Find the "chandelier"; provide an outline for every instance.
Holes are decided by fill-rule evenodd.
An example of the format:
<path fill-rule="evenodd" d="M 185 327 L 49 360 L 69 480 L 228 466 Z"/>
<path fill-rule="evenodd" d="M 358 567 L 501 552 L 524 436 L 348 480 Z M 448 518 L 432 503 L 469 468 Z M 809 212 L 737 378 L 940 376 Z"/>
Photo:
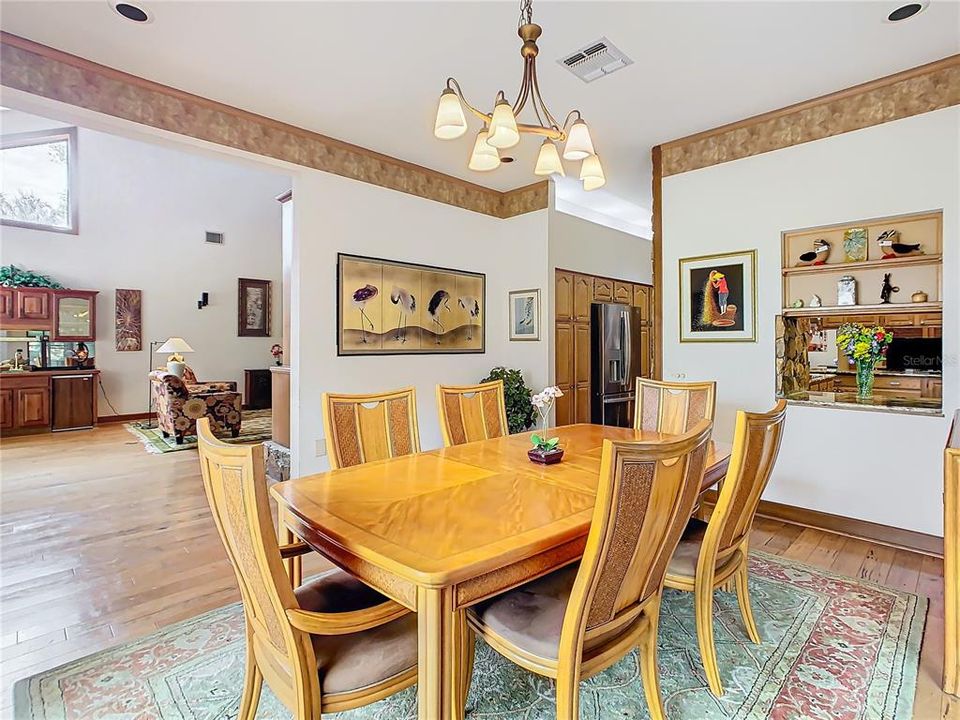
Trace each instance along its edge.
<path fill-rule="evenodd" d="M 534 173 L 539 176 L 566 175 L 556 143 L 564 143 L 562 158 L 569 161 L 581 161 L 579 177 L 585 190 L 597 189 L 605 184 L 605 177 L 588 128 L 578 109 L 570 111 L 562 124 L 558 122 L 543 100 L 538 83 L 536 61 L 539 49 L 536 42 L 543 29 L 532 21 L 532 0 L 521 0 L 518 33 L 523 42 L 520 53 L 524 61 L 522 81 L 515 104 L 511 105 L 502 90 L 497 93 L 492 113 L 484 113 L 466 100 L 458 82 L 452 77 L 448 79 L 439 101 L 434 132 L 437 139 L 448 140 L 461 137 L 467 130 L 464 106 L 484 124 L 476 136 L 468 167 L 475 171 L 492 171 L 501 165 L 499 151 L 518 145 L 522 132 L 543 137 Z M 517 123 L 517 117 L 529 102 L 538 124 Z"/>

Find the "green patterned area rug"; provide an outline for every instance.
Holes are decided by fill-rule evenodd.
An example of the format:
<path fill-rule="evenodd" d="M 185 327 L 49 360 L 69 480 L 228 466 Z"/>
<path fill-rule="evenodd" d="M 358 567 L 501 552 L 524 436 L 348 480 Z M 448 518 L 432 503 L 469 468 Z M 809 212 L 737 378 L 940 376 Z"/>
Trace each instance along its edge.
<path fill-rule="evenodd" d="M 721 591 L 715 594 L 715 634 L 725 695 L 716 699 L 707 688 L 697 647 L 692 594 L 667 591 L 660 621 L 659 660 L 663 698 L 669 720 L 909 720 L 912 715 L 920 646 L 927 604 L 926 599 L 805 566 L 757 552 L 751 558 L 750 584 L 755 615 L 764 643 L 750 644 L 742 628 L 735 596 Z M 78 718 L 157 720 L 234 720 L 237 714 L 244 664 L 242 607 L 232 605 L 172 626 L 146 638 L 83 659 L 19 682 L 15 689 L 15 720 L 60 720 Z M 467 720 L 554 720 L 555 710 L 552 682 L 524 671 L 478 642 L 476 667 L 467 706 Z M 581 720 L 649 719 L 635 653 L 614 666 L 581 684 Z M 416 687 L 372 705 L 325 718 L 340 720 L 412 720 L 416 718 Z M 265 686 L 257 718 L 261 720 L 287 720 L 290 716 Z"/>
<path fill-rule="evenodd" d="M 234 444 L 242 444 L 258 442 L 271 439 L 272 433 L 272 409 L 242 411 L 241 432 L 237 438 L 232 438 L 228 433 L 219 437 L 224 442 Z M 196 436 L 186 436 L 183 443 L 178 445 L 173 436 L 166 439 L 153 419 L 154 428 L 141 428 L 139 422 L 127 423 L 123 426 L 139 440 L 151 454 L 158 454 L 196 448 L 197 444 Z"/>

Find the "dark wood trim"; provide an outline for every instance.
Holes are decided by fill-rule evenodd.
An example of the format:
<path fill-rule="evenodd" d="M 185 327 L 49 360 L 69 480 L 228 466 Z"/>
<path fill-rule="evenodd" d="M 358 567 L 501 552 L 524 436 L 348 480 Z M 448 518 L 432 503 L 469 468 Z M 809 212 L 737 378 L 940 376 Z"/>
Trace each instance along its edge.
<path fill-rule="evenodd" d="M 838 91 L 661 144 L 664 155 L 664 177 L 800 144 L 960 104 L 960 54 L 958 54 Z"/>
<path fill-rule="evenodd" d="M 663 380 L 663 254 L 662 201 L 662 147 L 654 146 L 651 152 L 653 173 L 652 178 L 652 236 L 653 290 L 653 325 L 654 365 L 652 375 L 654 379 Z"/>
<path fill-rule="evenodd" d="M 153 413 L 142 412 L 138 413 L 122 414 L 112 415 L 100 416 L 96 419 L 98 423 L 111 423 L 126 422 L 147 419 L 153 416 Z"/>
<path fill-rule="evenodd" d="M 547 208 L 547 183 L 543 181 L 505 193 L 334 138 L 142 78 L 0 30 L 0 85 L 140 124 L 299 165 L 500 218 Z"/>
<path fill-rule="evenodd" d="M 944 539 L 941 537 L 872 522 L 784 504 L 761 499 L 757 515 L 767 518 L 825 531 L 870 542 L 915 552 L 935 557 L 943 557 Z M 703 502 L 711 507 L 716 501 L 716 490 L 710 490 L 704 493 Z"/>

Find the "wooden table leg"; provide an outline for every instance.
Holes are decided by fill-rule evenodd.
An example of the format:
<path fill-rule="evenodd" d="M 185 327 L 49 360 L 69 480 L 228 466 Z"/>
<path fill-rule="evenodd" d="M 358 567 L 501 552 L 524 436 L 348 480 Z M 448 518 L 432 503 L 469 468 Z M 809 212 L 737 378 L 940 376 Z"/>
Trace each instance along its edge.
<path fill-rule="evenodd" d="M 418 720 L 463 720 L 463 696 L 458 657 L 462 643 L 458 638 L 463 631 L 462 614 L 454 611 L 452 588 L 417 588 L 418 644 Z"/>
<path fill-rule="evenodd" d="M 282 505 L 277 505 L 277 521 L 278 541 L 280 545 L 287 545 L 298 541 L 299 539 L 289 528 L 286 522 L 286 514 Z M 302 556 L 296 556 L 283 561 L 288 576 L 294 589 L 298 588 L 302 583 Z"/>

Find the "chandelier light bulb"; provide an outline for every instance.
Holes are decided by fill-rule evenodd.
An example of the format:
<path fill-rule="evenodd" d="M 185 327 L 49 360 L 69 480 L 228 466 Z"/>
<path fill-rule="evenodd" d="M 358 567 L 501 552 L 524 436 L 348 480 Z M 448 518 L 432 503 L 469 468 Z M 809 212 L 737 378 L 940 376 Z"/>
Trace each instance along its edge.
<path fill-rule="evenodd" d="M 578 119 L 571 127 L 568 135 L 563 155 L 564 159 L 573 161 L 582 160 L 595 154 L 594 148 L 587 124 L 582 119 Z"/>
<path fill-rule="evenodd" d="M 501 99 L 496 103 L 489 128 L 487 143 L 493 147 L 501 149 L 511 148 L 520 142 L 520 135 L 512 108 L 506 100 Z"/>
<path fill-rule="evenodd" d="M 439 139 L 454 139 L 463 135 L 467 129 L 467 125 L 462 106 L 459 99 L 452 89 L 447 88 L 441 94 L 438 106 L 434 134 Z"/>
<path fill-rule="evenodd" d="M 500 166 L 500 160 L 497 148 L 493 147 L 488 144 L 488 131 L 484 129 L 478 133 L 468 166 L 470 170 L 484 172 L 493 170 Z"/>
<path fill-rule="evenodd" d="M 535 174 L 539 176 L 546 176 L 554 174 L 561 176 L 565 176 L 565 174 L 556 145 L 552 140 L 546 138 L 541 145 L 535 169 Z"/>
<path fill-rule="evenodd" d="M 602 187 L 606 182 L 604 173 L 598 155 L 594 154 L 585 158 L 581 166 L 580 178 L 583 182 L 584 191 L 590 191 Z"/>

